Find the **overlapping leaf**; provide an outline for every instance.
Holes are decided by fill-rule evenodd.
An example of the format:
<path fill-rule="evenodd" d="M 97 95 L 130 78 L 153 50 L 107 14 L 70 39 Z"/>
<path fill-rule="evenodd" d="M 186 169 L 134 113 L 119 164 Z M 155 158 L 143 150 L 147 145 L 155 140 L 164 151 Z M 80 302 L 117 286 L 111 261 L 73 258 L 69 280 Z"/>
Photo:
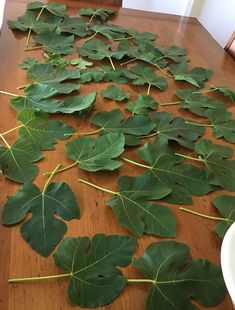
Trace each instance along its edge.
<path fill-rule="evenodd" d="M 94 64 L 91 62 L 89 62 L 81 58 L 74 58 L 76 59 L 72 59 L 70 62 L 71 65 L 76 66 L 77 66 L 77 68 L 84 70 L 88 69 L 86 68 L 91 66 Z"/>
<path fill-rule="evenodd" d="M 65 4 L 55 3 L 50 3 L 45 5 L 44 3 L 37 1 L 36 2 L 32 2 L 27 5 L 27 9 L 30 10 L 45 10 L 50 13 L 57 16 L 66 17 L 67 15 L 67 11 L 66 13 L 67 8 Z"/>
<path fill-rule="evenodd" d="M 114 170 L 120 167 L 122 163 L 118 161 L 112 159 L 117 157 L 123 153 L 125 140 L 123 134 L 119 133 L 110 133 L 102 136 L 94 140 L 90 137 L 86 136 L 69 142 L 65 145 L 67 155 L 70 159 L 74 160 L 77 165 L 82 169 L 89 171 L 110 170 Z"/>
<path fill-rule="evenodd" d="M 185 81 L 197 87 L 203 87 L 206 80 L 207 81 L 213 74 L 213 70 L 200 67 L 196 67 L 191 70 L 188 69 L 188 66 L 186 62 L 183 62 L 179 64 L 170 64 L 168 68 L 170 72 L 174 75 L 174 79 L 177 81 Z"/>
<path fill-rule="evenodd" d="M 179 243 L 172 241 L 164 241 L 151 244 L 145 251 L 143 256 L 133 260 L 133 265 L 147 277 L 152 281 L 152 285 L 148 292 L 146 300 L 146 310 L 151 310 L 156 309 L 161 310 L 186 309 L 195 310 L 199 308 L 191 303 L 191 297 L 205 307 L 212 307 L 219 303 L 224 297 L 226 293 L 226 288 L 223 279 L 222 273 L 220 268 L 206 260 L 200 259 L 192 260 L 190 256 L 189 249 L 185 244 Z"/>
<path fill-rule="evenodd" d="M 126 30 L 127 34 L 131 37 L 128 37 L 137 44 L 146 43 L 150 43 L 152 44 L 158 37 L 159 36 L 155 33 L 147 32 L 140 32 L 135 29 L 131 28 L 130 28 Z"/>
<path fill-rule="evenodd" d="M 233 102 L 235 102 L 235 91 L 234 91 L 229 88 L 225 86 L 211 86 L 211 89 L 217 90 L 218 91 L 224 95 L 229 97 L 232 101 Z"/>
<path fill-rule="evenodd" d="M 111 24 L 102 24 L 98 22 L 97 22 L 89 25 L 89 30 L 92 30 L 95 34 L 99 34 L 107 38 L 107 39 L 112 40 L 119 38 L 124 38 L 125 36 L 126 29 L 119 25 Z"/>
<path fill-rule="evenodd" d="M 157 235 L 163 237 L 174 237 L 176 232 L 176 225 L 174 215 L 168 207 L 161 205 L 155 204 L 148 202 L 151 200 L 161 199 L 169 194 L 171 190 L 155 180 L 151 177 L 146 175 L 142 175 L 137 177 L 122 176 L 118 181 L 118 185 L 119 191 L 107 203 L 112 209 L 116 217 L 118 222 L 131 232 L 137 236 L 141 236 L 145 233 Z"/>
<path fill-rule="evenodd" d="M 206 117 L 205 113 L 209 110 L 226 110 L 226 107 L 223 102 L 204 96 L 201 95 L 200 92 L 196 92 L 192 89 L 181 89 L 176 92 L 176 94 L 179 98 L 183 100 L 180 104 L 181 108 L 186 109 L 197 115 L 204 117 Z"/>
<path fill-rule="evenodd" d="M 124 70 L 121 68 L 116 68 L 114 71 L 113 68 L 111 66 L 103 65 L 98 67 L 97 66 L 96 71 L 97 73 L 102 72 L 104 75 L 103 80 L 106 82 L 126 83 L 127 83 L 127 79 L 125 77 Z"/>
<path fill-rule="evenodd" d="M 235 196 L 221 195 L 222 196 L 218 196 L 213 200 L 213 204 L 223 217 L 220 222 L 216 224 L 216 228 L 215 226 L 216 231 L 222 239 L 229 228 L 235 221 Z"/>
<path fill-rule="evenodd" d="M 115 85 L 111 85 L 105 90 L 101 91 L 101 94 L 103 98 L 106 98 L 111 99 L 117 101 L 122 101 L 126 99 L 129 99 L 130 95 L 131 94 L 124 93 L 124 91 L 119 87 Z"/>
<path fill-rule="evenodd" d="M 56 28 L 55 27 L 55 32 L 59 34 L 64 33 L 68 34 L 72 34 L 79 37 L 84 37 L 90 34 L 90 31 L 87 29 L 86 24 L 82 18 L 76 17 L 66 17 L 62 20 L 58 20 L 58 23 L 52 23 Z"/>
<path fill-rule="evenodd" d="M 122 236 L 114 235 L 106 236 L 102 234 L 96 234 L 91 240 L 87 237 L 73 238 L 68 238 L 64 239 L 53 256 L 57 267 L 63 270 L 70 275 L 70 281 L 67 293 L 70 300 L 73 304 L 83 307 L 93 308 L 105 305 L 111 302 L 121 293 L 127 282 L 127 280 L 116 266 L 125 267 L 130 263 L 132 254 L 134 250 L 136 242 L 133 238 L 126 236 Z"/>
<path fill-rule="evenodd" d="M 157 47 L 160 52 L 161 52 L 164 57 L 165 58 L 169 59 L 177 63 L 179 63 L 187 61 L 187 59 L 183 57 L 187 55 L 187 50 L 184 48 L 174 45 L 171 46 L 167 47 Z"/>
<path fill-rule="evenodd" d="M 8 178 L 16 182 L 21 183 L 29 182 L 35 178 L 38 172 L 38 167 L 32 163 L 39 161 L 43 157 L 40 151 L 36 146 L 31 144 L 27 141 L 22 139 L 18 139 L 12 146 L 6 146 L 0 145 L 0 172 Z"/>
<path fill-rule="evenodd" d="M 132 114 L 147 115 L 149 111 L 148 109 L 156 110 L 158 106 L 158 104 L 151 96 L 143 94 L 139 94 L 135 102 L 129 102 L 125 105 L 125 109 L 126 109 L 132 112 Z"/>
<path fill-rule="evenodd" d="M 151 115 L 151 119 L 156 125 L 155 130 L 157 134 L 157 139 L 161 142 L 166 144 L 169 141 L 175 141 L 180 145 L 190 149 L 193 149 L 195 141 L 201 136 L 205 134 L 205 128 L 191 124 L 186 123 L 186 119 L 179 117 L 174 117 L 171 113 L 165 112 L 157 112 Z"/>
<path fill-rule="evenodd" d="M 66 221 L 80 218 L 80 214 L 75 197 L 69 186 L 65 183 L 56 182 L 50 184 L 41 192 L 37 186 L 32 183 L 25 183 L 13 196 L 9 197 L 3 209 L 2 220 L 4 225 L 12 225 L 20 222 L 25 219 L 28 213 L 32 212 L 32 217 L 24 222 L 24 223 L 21 227 L 21 233 L 23 237 L 37 253 L 43 256 L 47 256 L 51 254 L 58 242 L 60 241 L 67 230 L 67 225 L 62 221 L 54 216 L 56 214 Z"/>
<path fill-rule="evenodd" d="M 81 16 L 86 16 L 91 17 L 90 21 L 97 17 L 102 19 L 104 21 L 112 15 L 116 14 L 115 13 L 115 10 L 104 8 L 92 9 L 94 8 L 81 8 L 79 12 Z"/>
<path fill-rule="evenodd" d="M 70 134 L 74 133 L 74 129 L 66 124 L 55 120 L 51 120 L 47 121 L 48 117 L 47 113 L 36 111 L 37 110 L 26 109 L 18 113 L 17 118 L 22 124 L 22 126 L 19 130 L 19 136 L 23 139 L 27 141 L 31 144 L 36 145 L 42 150 L 51 150 L 55 149 L 54 145 L 57 139 L 60 140 L 64 140 L 70 136 Z"/>

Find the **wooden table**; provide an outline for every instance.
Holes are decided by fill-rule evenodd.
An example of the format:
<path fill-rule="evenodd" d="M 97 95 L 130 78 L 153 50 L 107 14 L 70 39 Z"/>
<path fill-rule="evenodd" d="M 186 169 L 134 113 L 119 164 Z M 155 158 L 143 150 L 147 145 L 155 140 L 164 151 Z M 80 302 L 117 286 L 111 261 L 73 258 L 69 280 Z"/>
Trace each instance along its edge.
<path fill-rule="evenodd" d="M 8 278 L 39 276 L 58 273 L 51 256 L 47 258 L 43 258 L 36 254 L 21 237 L 19 231 L 21 226 L 17 225 L 11 228 L 0 226 L 0 310 L 45 310 L 74 309 L 66 298 L 67 279 L 53 280 L 42 282 L 19 283 L 10 286 L 7 282 Z M 214 40 L 195 18 L 186 18 L 165 14 L 151 13 L 121 8 L 112 22 L 125 26 L 135 28 L 140 31 L 149 31 L 159 34 L 158 44 L 167 45 L 175 44 L 187 48 L 192 67 L 197 66 L 212 68 L 215 72 L 213 78 L 206 85 L 225 85 L 234 89 L 235 63 Z M 111 196 L 77 183 L 77 178 L 83 178 L 115 190 L 117 178 L 121 175 L 139 175 L 143 170 L 124 163 L 119 171 L 112 173 L 89 173 L 77 168 L 62 173 L 55 176 L 54 180 L 67 182 L 72 188 L 79 202 L 81 210 L 81 220 L 69 222 L 67 236 L 92 236 L 97 233 L 114 234 L 128 234 L 127 230 L 118 225 L 110 209 L 104 203 Z M 6 4 L 4 23 L 0 38 L 0 89 L 15 93 L 17 86 L 27 83 L 25 72 L 18 67 L 26 55 L 42 58 L 41 51 L 24 52 L 26 37 L 19 34 L 15 35 L 7 28 L 6 20 L 13 20 L 24 12 L 28 0 L 8 0 Z M 176 215 L 177 221 L 177 236 L 174 240 L 186 243 L 190 247 L 193 258 L 205 258 L 216 264 L 220 263 L 220 254 L 221 240 L 214 231 L 215 222 L 188 215 L 179 211 L 179 207 L 174 205 L 170 207 Z M 112 304 L 102 308 L 115 310 L 130 309 L 140 310 L 144 309 L 144 300 L 148 285 L 142 284 L 129 284 L 124 291 Z M 41 188 L 45 182 L 44 172 L 51 171 L 59 161 L 64 165 L 69 163 L 63 151 L 63 143 L 58 143 L 54 152 L 45 152 L 45 159 L 39 162 L 40 173 L 34 182 Z M 8 105 L 9 97 L 0 95 L 0 132 L 10 129 L 16 125 L 16 112 Z M 185 83 L 176 83 L 170 79 L 168 91 L 160 93 L 153 90 L 152 94 L 158 102 L 169 102 L 175 100 L 174 93 L 177 88 L 186 87 Z M 2 208 L 8 196 L 16 192 L 20 186 L 0 176 L 0 203 Z M 198 211 L 217 215 L 211 205 L 212 198 L 218 195 L 220 191 L 206 196 L 193 198 Z M 79 131 L 88 131 L 92 129 L 87 120 L 76 119 L 72 116 L 58 117 L 73 126 Z M 147 245 L 161 239 L 154 236 L 145 235 L 139 239 L 135 255 L 141 255 Z M 91 93 L 90 87 L 97 92 L 107 87 L 107 83 L 101 83 L 81 87 L 81 94 Z M 228 295 L 222 303 L 212 309 L 229 310 L 233 308 Z M 83 5 L 75 1 L 67 1 L 70 11 L 74 13 Z M 165 110 L 177 115 L 188 116 L 189 114 L 174 107 L 165 107 Z M 139 277 L 138 272 L 130 265 L 124 272 L 128 277 Z M 144 89 L 140 87 L 131 87 L 124 84 L 123 89 L 130 91 L 133 96 Z M 98 98 L 95 110 L 107 109 L 107 103 Z M 130 150 L 128 156 L 137 161 L 137 150 Z M 10 144 L 16 139 L 16 133 L 12 133 L 7 137 Z M 121 106 L 113 102 L 108 105 L 109 110 Z M 209 128 L 205 138 L 211 138 Z M 219 141 L 212 138 L 215 143 Z"/>

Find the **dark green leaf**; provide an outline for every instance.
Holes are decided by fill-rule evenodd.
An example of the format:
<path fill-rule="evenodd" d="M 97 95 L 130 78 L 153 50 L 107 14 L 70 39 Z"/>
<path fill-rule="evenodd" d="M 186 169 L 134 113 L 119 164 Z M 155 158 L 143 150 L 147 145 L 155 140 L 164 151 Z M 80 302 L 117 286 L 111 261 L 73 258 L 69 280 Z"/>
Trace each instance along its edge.
<path fill-rule="evenodd" d="M 231 102 L 235 102 L 235 92 L 229 88 L 224 86 L 211 86 L 211 88 L 220 92 L 226 96 L 227 96 L 233 101 Z"/>
<path fill-rule="evenodd" d="M 152 131 L 155 126 L 147 117 L 140 115 L 135 115 L 125 120 L 122 113 L 120 109 L 114 109 L 116 110 L 98 112 L 91 118 L 91 123 L 97 126 L 101 127 L 100 130 L 102 134 L 107 133 L 115 132 L 122 133 L 130 135 L 139 136 L 148 134 Z"/>
<path fill-rule="evenodd" d="M 86 69 L 81 71 L 81 76 L 79 80 L 80 83 L 84 83 L 93 82 L 97 83 L 103 80 L 104 79 L 105 73 L 97 70 L 92 70 Z"/>
<path fill-rule="evenodd" d="M 135 29 L 131 29 L 131 28 L 126 30 L 127 33 L 135 43 L 140 44 L 147 42 L 148 43 L 153 43 L 156 39 L 158 37 L 155 33 L 147 32 L 139 32 Z"/>
<path fill-rule="evenodd" d="M 107 19 L 110 16 L 115 14 L 115 10 L 104 8 L 92 9 L 94 8 L 81 8 L 79 12 L 81 16 L 88 16 L 92 18 L 90 19 L 93 19 L 97 17 L 101 18 L 103 21 Z"/>
<path fill-rule="evenodd" d="M 221 195 L 222 196 L 218 196 L 213 200 L 213 204 L 220 213 L 221 214 L 222 214 L 224 218 L 217 224 L 216 225 L 216 231 L 222 239 L 229 228 L 235 221 L 235 196 Z"/>
<path fill-rule="evenodd" d="M 191 70 L 188 69 L 188 67 L 187 63 L 183 62 L 182 63 L 169 65 L 169 71 L 174 75 L 174 79 L 177 81 L 185 81 L 197 87 L 202 87 L 204 86 L 204 82 L 211 78 L 213 74 L 213 70 L 200 67 L 196 67 Z"/>
<path fill-rule="evenodd" d="M 152 68 L 146 66 L 141 64 L 138 64 L 138 65 L 131 67 L 129 71 L 126 72 L 126 76 L 130 79 L 132 80 L 132 84 L 135 85 L 143 85 L 147 84 L 149 88 L 148 89 L 148 95 L 151 86 L 154 86 L 158 88 L 162 91 L 166 89 L 168 85 L 167 80 L 163 77 L 157 75 Z"/>
<path fill-rule="evenodd" d="M 134 266 L 146 276 L 154 281 L 149 289 L 146 301 L 146 310 L 151 310 L 155 309 L 162 310 L 195 310 L 200 308 L 191 303 L 191 297 L 205 307 L 212 307 L 219 303 L 225 297 L 226 289 L 223 279 L 222 273 L 220 268 L 206 260 L 200 259 L 192 261 L 190 256 L 189 249 L 185 244 L 179 243 L 172 241 L 165 241 L 151 244 L 146 250 L 143 256 L 133 260 Z"/>
<path fill-rule="evenodd" d="M 69 65 L 69 60 L 68 60 L 65 58 L 61 57 L 61 55 L 55 53 L 51 53 L 45 52 L 42 54 L 47 58 L 49 62 L 53 64 L 53 66 L 60 67 L 58 68 L 63 68 Z"/>
<path fill-rule="evenodd" d="M 111 24 L 102 24 L 98 22 L 94 23 L 93 23 L 89 26 L 89 30 L 91 30 L 97 34 L 98 34 L 102 35 L 110 40 L 113 40 L 119 38 L 124 38 L 125 36 L 126 29 L 125 29 L 119 25 Z"/>
<path fill-rule="evenodd" d="M 8 225 L 19 223 L 26 217 L 29 212 L 32 212 L 32 216 L 21 226 L 21 233 L 23 237 L 37 253 L 43 256 L 47 256 L 51 254 L 58 242 L 60 241 L 67 230 L 67 227 L 65 223 L 59 219 L 54 217 L 55 214 L 66 220 L 78 219 L 80 218 L 80 214 L 75 197 L 69 186 L 65 183 L 51 183 L 42 193 L 37 186 L 32 183 L 27 183 L 22 186 L 15 195 L 10 197 L 4 207 L 2 217 L 3 224 Z"/>
<path fill-rule="evenodd" d="M 230 147 L 214 144 L 208 140 L 201 140 L 195 144 L 195 151 L 200 155 L 198 159 L 200 161 L 205 165 L 205 169 L 208 175 L 208 182 L 211 184 L 220 186 L 225 189 L 232 191 L 235 191 L 235 173 L 234 175 L 235 167 L 235 161 L 227 159 L 233 156 L 233 151 Z"/>
<path fill-rule="evenodd" d="M 62 242 L 53 256 L 57 267 L 71 274 L 68 292 L 68 296 L 72 303 L 83 307 L 92 308 L 102 306 L 112 302 L 122 291 L 127 282 L 121 271 L 116 266 L 124 267 L 128 265 L 135 247 L 136 243 L 133 238 L 126 236 L 120 236 L 116 235 L 106 236 L 102 234 L 96 234 L 91 240 L 87 237 L 73 238 L 66 238 Z"/>
<path fill-rule="evenodd" d="M 72 52 L 72 48 L 74 43 L 74 35 L 67 36 L 59 34 L 53 31 L 42 31 L 34 37 L 35 42 L 41 44 L 44 50 L 48 52 L 59 54 L 69 54 Z"/>
<path fill-rule="evenodd" d="M 181 56 L 186 56 L 187 54 L 187 50 L 184 48 L 178 46 L 172 45 L 173 46 L 165 47 L 157 47 L 157 49 L 161 52 L 164 57 L 165 58 L 169 59 L 175 62 L 179 63 L 187 61 L 188 60 Z"/>
<path fill-rule="evenodd" d="M 35 31 L 47 31 L 51 29 L 52 27 L 52 25 L 45 22 L 37 19 L 37 15 L 35 13 L 28 11 L 27 11 L 15 21 L 8 20 L 8 27 L 12 30 L 19 29 L 17 30 L 25 31 L 29 31 L 27 30 L 32 29 Z"/>
<path fill-rule="evenodd" d="M 208 110 L 226 110 L 226 107 L 223 102 L 211 98 L 206 96 L 201 96 L 200 92 L 196 92 L 192 89 L 181 89 L 176 92 L 176 94 L 179 98 L 183 100 L 180 104 L 181 108 L 186 109 L 197 115 L 205 117 L 207 116 L 205 115 Z"/>
<path fill-rule="evenodd" d="M 170 140 L 176 141 L 180 145 L 193 150 L 194 145 L 193 141 L 195 141 L 201 136 L 205 134 L 205 128 L 198 126 L 186 123 L 186 119 L 179 117 L 174 117 L 171 113 L 165 112 L 157 112 L 151 115 L 151 119 L 156 125 L 155 130 L 157 134 L 157 139 L 161 142 L 166 144 Z"/>
<path fill-rule="evenodd" d="M 86 136 L 69 142 L 65 145 L 66 151 L 67 156 L 71 159 L 75 161 L 80 168 L 89 171 L 110 170 L 114 170 L 120 167 L 122 163 L 112 159 L 117 157 L 124 152 L 124 147 L 125 139 L 122 134 L 118 133 L 110 133 L 102 136 L 94 140 L 90 137 Z"/>
<path fill-rule="evenodd" d="M 30 57 L 25 57 L 22 63 L 18 65 L 20 66 L 19 67 L 23 69 L 23 70 L 27 70 L 34 65 L 38 63 L 38 60 L 36 58 Z"/>
<path fill-rule="evenodd" d="M 71 127 L 65 124 L 55 120 L 51 120 L 47 121 L 48 117 L 47 113 L 36 111 L 37 110 L 26 109 L 19 112 L 17 116 L 17 120 L 21 122 L 22 126 L 19 131 L 19 136 L 23 139 L 27 141 L 31 144 L 37 145 L 41 150 L 51 150 L 55 149 L 54 145 L 57 139 L 60 140 L 64 140 L 68 138 L 70 134 L 74 133 L 74 129 Z"/>
<path fill-rule="evenodd" d="M 93 65 L 93 62 L 89 62 L 84 60 L 85 59 L 79 58 L 74 59 L 70 60 L 70 64 L 73 65 L 78 66 L 76 67 L 83 70 L 88 68 L 86 67 L 89 67 Z"/>
<path fill-rule="evenodd" d="M 129 102 L 125 105 L 125 109 L 126 109 L 132 112 L 132 114 L 134 114 L 147 115 L 149 111 L 147 110 L 149 109 L 156 110 L 158 106 L 158 104 L 151 96 L 143 94 L 139 94 L 135 102 Z"/>
<path fill-rule="evenodd" d="M 180 204 L 192 204 L 192 200 L 191 195 L 201 196 L 206 194 L 214 189 L 214 187 L 208 184 L 207 175 L 204 170 L 190 164 L 183 164 L 183 159 L 177 156 L 166 146 L 165 146 L 158 141 L 151 143 L 146 143 L 140 150 L 140 155 L 143 160 L 149 164 L 148 169 L 149 169 L 146 173 L 153 177 L 159 182 L 172 191 L 164 200 L 168 202 Z"/>
<path fill-rule="evenodd" d="M 27 5 L 27 9 L 30 10 L 40 10 L 42 9 L 47 11 L 54 15 L 63 17 L 67 16 L 66 10 L 67 8 L 65 4 L 55 3 L 50 3 L 45 5 L 44 3 L 37 1 L 36 2 L 32 2 Z"/>
<path fill-rule="evenodd" d="M 71 34 L 75 35 L 79 37 L 84 37 L 90 34 L 90 31 L 87 30 L 86 25 L 86 24 L 83 19 L 78 17 L 74 17 L 70 18 L 71 17 L 65 17 L 62 22 L 60 21 L 56 26 L 56 33 L 59 34 L 64 33 Z"/>
<path fill-rule="evenodd" d="M 0 172 L 5 175 L 9 179 L 19 183 L 23 183 L 28 182 L 34 179 L 38 172 L 38 167 L 31 163 L 39 161 L 43 157 L 40 151 L 36 146 L 31 144 L 27 141 L 19 139 L 11 146 L 7 147 L 0 145 Z"/>
<path fill-rule="evenodd" d="M 174 215 L 168 207 L 148 202 L 150 200 L 161 199 L 169 194 L 171 191 L 159 182 L 156 182 L 153 178 L 146 175 L 142 175 L 137 177 L 122 176 L 118 181 L 119 192 L 111 199 L 107 203 L 112 209 L 116 217 L 118 222 L 131 232 L 137 236 L 141 236 L 144 233 L 152 234 L 164 237 L 174 237 L 176 232 L 176 225 Z"/>
<path fill-rule="evenodd" d="M 102 79 L 106 82 L 110 82 L 110 81 L 118 83 L 127 83 L 127 79 L 124 76 L 124 72 L 122 68 L 116 68 L 116 70 L 113 70 L 113 68 L 111 66 L 103 65 L 96 68 L 97 75 L 100 72 L 104 73 L 104 78 Z"/>
<path fill-rule="evenodd" d="M 102 97 L 105 98 L 111 99 L 117 101 L 122 101 L 126 99 L 129 99 L 130 95 L 123 92 L 122 88 L 119 87 L 115 85 L 110 85 L 106 90 L 102 91 L 101 92 Z"/>

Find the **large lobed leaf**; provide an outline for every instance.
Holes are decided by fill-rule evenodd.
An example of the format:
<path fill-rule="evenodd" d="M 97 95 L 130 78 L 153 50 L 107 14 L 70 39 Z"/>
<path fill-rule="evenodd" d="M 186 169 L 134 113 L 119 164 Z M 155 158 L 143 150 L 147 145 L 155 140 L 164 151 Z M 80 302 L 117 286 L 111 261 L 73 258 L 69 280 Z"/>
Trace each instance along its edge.
<path fill-rule="evenodd" d="M 116 266 L 125 267 L 130 263 L 132 254 L 134 250 L 136 243 L 133 238 L 126 236 L 120 236 L 116 235 L 106 236 L 102 234 L 96 234 L 91 240 L 87 237 L 73 238 L 65 238 L 62 242 L 54 255 L 54 259 L 57 266 L 61 269 L 70 274 L 70 281 L 67 293 L 70 300 L 73 304 L 83 307 L 92 308 L 102 306 L 111 302 L 121 293 L 127 282 L 127 280 Z"/>
<path fill-rule="evenodd" d="M 115 10 L 104 8 L 92 9 L 94 8 L 81 8 L 79 12 L 81 16 L 86 16 L 91 17 L 91 19 L 95 18 L 97 17 L 102 19 L 103 21 L 110 17 L 110 16 L 115 14 Z"/>
<path fill-rule="evenodd" d="M 32 212 L 32 217 L 24 222 L 24 223 L 21 227 L 21 233 L 23 237 L 37 253 L 43 256 L 47 256 L 51 254 L 58 242 L 60 241 L 67 230 L 66 224 L 62 221 L 54 216 L 56 214 L 66 221 L 80 218 L 80 214 L 75 197 L 69 186 L 65 183 L 58 182 L 49 184 L 49 185 L 42 193 L 37 186 L 32 183 L 26 183 L 19 189 L 15 195 L 9 197 L 3 209 L 2 220 L 3 224 L 8 225 L 12 225 L 20 222 L 25 219 L 28 213 Z"/>
<path fill-rule="evenodd" d="M 192 260 L 190 256 L 189 249 L 185 244 L 179 243 L 172 241 L 164 241 L 151 244 L 145 251 L 143 256 L 133 260 L 133 265 L 147 277 L 152 279 L 153 283 L 148 292 L 146 300 L 146 310 L 151 310 L 155 309 L 162 310 L 195 310 L 199 308 L 191 303 L 191 298 L 195 299 L 200 304 L 206 307 L 212 307 L 219 303 L 225 297 L 226 289 L 223 279 L 222 273 L 220 268 L 206 260 L 200 259 Z"/>
<path fill-rule="evenodd" d="M 122 101 L 126 99 L 129 99 L 130 95 L 131 94 L 124 93 L 124 91 L 119 87 L 115 85 L 109 85 L 107 89 L 102 91 L 101 92 L 101 96 L 104 98 L 106 98 L 117 101 Z"/>
<path fill-rule="evenodd" d="M 143 94 L 139 94 L 135 102 L 129 102 L 125 105 L 125 109 L 126 109 L 132 112 L 132 116 L 134 114 L 143 115 L 147 115 L 149 111 L 148 109 L 156 110 L 158 106 L 158 104 L 151 96 Z"/>

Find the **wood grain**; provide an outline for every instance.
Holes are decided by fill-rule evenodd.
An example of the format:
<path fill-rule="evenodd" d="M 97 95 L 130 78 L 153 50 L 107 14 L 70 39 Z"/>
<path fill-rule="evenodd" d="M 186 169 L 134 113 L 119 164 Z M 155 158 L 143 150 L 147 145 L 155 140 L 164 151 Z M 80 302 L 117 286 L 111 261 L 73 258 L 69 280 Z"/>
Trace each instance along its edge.
<path fill-rule="evenodd" d="M 59 273 L 54 265 L 52 256 L 46 259 L 36 254 L 20 236 L 19 225 L 10 228 L 0 226 L 0 309 L 7 310 L 62 310 L 74 309 L 66 297 L 67 280 L 66 279 L 8 285 L 7 278 L 39 276 Z M 120 8 L 112 22 L 141 31 L 149 31 L 159 34 L 158 44 L 167 45 L 176 44 L 187 48 L 191 60 L 190 67 L 201 66 L 211 68 L 216 72 L 207 85 L 225 85 L 234 89 L 235 65 L 233 61 L 205 30 L 195 18 L 187 18 L 163 14 L 151 13 Z M 97 233 L 129 235 L 129 233 L 117 223 L 109 207 L 105 205 L 105 201 L 111 196 L 76 182 L 79 177 L 108 188 L 115 190 L 118 177 L 122 175 L 139 175 L 143 169 L 134 167 L 128 164 L 124 164 L 121 169 L 112 173 L 107 172 L 89 173 L 76 168 L 57 175 L 53 180 L 67 182 L 72 188 L 79 202 L 81 210 L 81 221 L 70 221 L 67 236 L 92 236 Z M 42 58 L 42 51 L 24 52 L 26 37 L 18 33 L 13 33 L 7 28 L 6 20 L 15 19 L 25 11 L 27 1 L 18 1 L 8 0 L 6 4 L 5 19 L 0 38 L 0 56 L 1 62 L 0 89 L 15 93 L 17 86 L 28 83 L 24 71 L 17 66 L 27 56 Z M 221 241 L 214 231 L 214 222 L 189 215 L 179 211 L 179 206 L 173 204 L 171 208 L 176 215 L 177 221 L 177 236 L 175 240 L 186 243 L 190 246 L 193 258 L 205 258 L 216 264 L 220 264 L 220 253 Z M 142 284 L 132 284 L 127 286 L 122 294 L 111 304 L 99 309 L 114 310 L 144 310 L 144 300 L 148 285 Z M 40 172 L 35 182 L 41 189 L 45 181 L 44 172 L 51 171 L 57 163 L 70 164 L 64 153 L 64 142 L 56 145 L 56 151 L 50 152 L 45 152 L 45 158 L 39 164 Z M 9 98 L 0 94 L 0 132 L 10 129 L 16 125 L 16 113 L 8 104 Z M 188 85 L 169 80 L 169 87 L 167 91 L 161 93 L 153 89 L 152 96 L 159 102 L 169 102 L 176 99 L 174 95 L 176 89 L 182 87 L 188 87 Z M 216 216 L 216 211 L 212 208 L 211 200 L 223 191 L 218 191 L 203 197 L 194 197 L 194 205 L 197 210 Z M 16 192 L 19 186 L 1 176 L 0 181 L 0 202 L 2 208 L 8 196 Z M 72 125 L 80 132 L 88 131 L 93 129 L 88 120 L 80 119 L 70 116 L 59 116 L 58 118 Z M 161 239 L 156 237 L 145 235 L 138 239 L 138 244 L 135 255 L 142 254 L 147 245 Z M 105 100 L 98 96 L 96 106 L 93 112 L 104 109 L 109 110 L 122 105 Z M 82 85 L 80 93 L 85 94 L 95 91 L 99 92 L 107 87 L 107 83 Z M 86 5 L 78 1 L 63 1 L 69 6 L 71 14 L 76 15 L 77 9 Z M 210 309 L 225 310 L 230 310 L 234 309 L 228 295 L 219 306 Z M 130 92 L 133 99 L 138 93 L 146 91 L 143 87 L 132 87 L 124 84 L 123 89 Z M 165 110 L 181 116 L 193 118 L 192 114 L 179 110 L 175 107 L 165 107 Z M 130 266 L 123 271 L 129 277 L 139 277 L 138 272 Z M 137 150 L 127 149 L 127 157 L 138 160 Z M 206 136 L 215 142 L 231 146 L 226 142 L 213 139 L 208 128 Z M 16 133 L 12 133 L 7 137 L 10 144 L 16 139 Z M 227 101 L 230 111 L 234 112 L 232 105 Z M 218 95 L 214 97 L 226 100 Z M 205 309 L 199 305 L 198 309 Z"/>

